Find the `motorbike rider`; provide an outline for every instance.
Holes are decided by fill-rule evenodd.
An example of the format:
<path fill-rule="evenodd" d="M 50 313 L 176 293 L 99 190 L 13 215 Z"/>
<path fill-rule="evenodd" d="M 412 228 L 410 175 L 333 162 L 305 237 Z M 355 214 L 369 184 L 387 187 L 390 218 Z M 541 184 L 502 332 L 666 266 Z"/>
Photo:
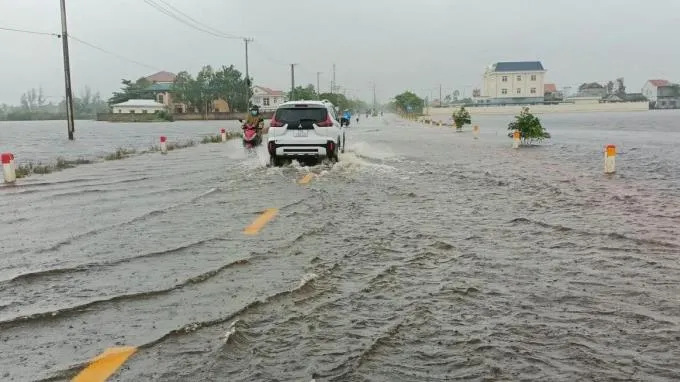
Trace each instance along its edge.
<path fill-rule="evenodd" d="M 248 126 L 252 126 L 255 130 L 256 134 L 257 134 L 256 145 L 262 142 L 262 128 L 264 121 L 262 117 L 259 112 L 259 107 L 256 105 L 251 105 L 248 115 L 245 122 L 241 121 L 243 123 L 242 128 L 244 132 L 245 137 L 245 131 Z"/>
<path fill-rule="evenodd" d="M 257 134 L 261 136 L 262 125 L 264 121 L 262 117 L 259 112 L 259 107 L 256 105 L 252 105 L 249 111 L 249 113 L 243 126 L 241 127 L 245 130 L 246 126 L 249 125 L 253 126 L 257 130 Z"/>
<path fill-rule="evenodd" d="M 351 113 L 349 109 L 345 109 L 343 115 L 341 119 L 341 125 L 344 126 L 349 126 L 349 124 L 351 120 Z"/>

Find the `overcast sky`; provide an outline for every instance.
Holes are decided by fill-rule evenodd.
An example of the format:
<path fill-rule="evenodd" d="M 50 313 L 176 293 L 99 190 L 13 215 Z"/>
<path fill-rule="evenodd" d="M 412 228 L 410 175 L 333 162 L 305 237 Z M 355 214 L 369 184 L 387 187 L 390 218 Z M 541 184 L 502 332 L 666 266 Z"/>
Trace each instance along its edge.
<path fill-rule="evenodd" d="M 229 0 L 162 0 L 204 24 L 229 34 L 254 37 L 250 52 L 250 72 L 256 84 L 284 90 L 290 89 L 290 63 L 296 63 L 296 84 L 316 83 L 316 72 L 321 71 L 321 91 L 329 89 L 333 62 L 336 66 L 337 85 L 347 88 L 348 94 L 370 100 L 372 83 L 376 84 L 378 100 L 385 100 L 407 89 L 426 96 L 432 88 L 436 98 L 441 83 L 446 94 L 458 89 L 467 95 L 481 85 L 484 68 L 495 61 L 541 60 L 548 71 L 547 80 L 560 87 L 624 77 L 629 92 L 638 91 L 647 79 L 658 78 L 680 81 L 680 53 L 676 39 L 680 30 L 680 0 L 417 0 Z M 77 94 L 86 84 L 106 98 L 119 87 L 121 78 L 135 79 L 160 70 L 197 72 L 205 63 L 215 66 L 232 64 L 244 71 L 244 45 L 242 41 L 223 39 L 192 29 L 155 9 L 143 0 L 67 0 L 69 34 L 82 40 L 149 66 L 132 63 L 74 41 L 70 43 L 73 86 Z M 0 102 L 17 104 L 22 93 L 28 89 L 41 87 L 57 102 L 63 97 L 63 66 L 61 41 L 55 37 L 0 31 Z M 59 33 L 60 27 L 59 0 L 0 0 L 0 27 Z"/>

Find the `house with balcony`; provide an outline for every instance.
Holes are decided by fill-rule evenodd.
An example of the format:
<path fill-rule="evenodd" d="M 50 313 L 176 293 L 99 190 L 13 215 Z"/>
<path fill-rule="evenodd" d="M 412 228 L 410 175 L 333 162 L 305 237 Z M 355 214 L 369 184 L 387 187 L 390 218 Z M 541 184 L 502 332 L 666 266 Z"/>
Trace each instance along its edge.
<path fill-rule="evenodd" d="M 658 93 L 658 88 L 672 85 L 669 81 L 662 79 L 653 79 L 647 81 L 644 85 L 642 89 L 642 93 L 650 102 L 654 103 L 657 101 Z"/>
<path fill-rule="evenodd" d="M 670 84 L 658 87 L 657 91 L 656 102 L 652 104 L 654 109 L 676 109 L 680 108 L 680 85 L 676 84 Z"/>
<path fill-rule="evenodd" d="M 489 66 L 485 71 L 483 78 L 483 84 L 482 93 L 476 102 L 490 105 L 537 104 L 543 104 L 545 97 L 544 88 L 544 82 L 546 70 L 540 61 L 519 61 L 515 62 L 498 62 Z"/>
<path fill-rule="evenodd" d="M 286 96 L 284 92 L 279 90 L 274 90 L 266 87 L 258 86 L 253 86 L 253 94 L 251 98 L 251 104 L 259 107 L 261 112 L 275 111 L 280 104 L 286 102 Z"/>
<path fill-rule="evenodd" d="M 680 108 L 680 85 L 672 83 L 666 80 L 660 79 L 656 79 L 654 80 L 648 80 L 642 88 L 642 94 L 650 101 L 650 108 L 655 109 L 675 109 Z"/>

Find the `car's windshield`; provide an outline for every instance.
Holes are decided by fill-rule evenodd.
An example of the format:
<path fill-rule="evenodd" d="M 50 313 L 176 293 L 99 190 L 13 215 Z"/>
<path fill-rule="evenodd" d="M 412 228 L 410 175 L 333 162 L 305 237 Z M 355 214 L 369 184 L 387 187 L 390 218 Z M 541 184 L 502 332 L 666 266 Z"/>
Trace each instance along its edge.
<path fill-rule="evenodd" d="M 319 123 L 326 120 L 328 112 L 326 108 L 319 107 L 313 108 L 283 108 L 276 110 L 275 119 L 283 123 L 293 124 L 298 123 L 302 120 L 307 120 L 312 121 L 315 123 Z"/>

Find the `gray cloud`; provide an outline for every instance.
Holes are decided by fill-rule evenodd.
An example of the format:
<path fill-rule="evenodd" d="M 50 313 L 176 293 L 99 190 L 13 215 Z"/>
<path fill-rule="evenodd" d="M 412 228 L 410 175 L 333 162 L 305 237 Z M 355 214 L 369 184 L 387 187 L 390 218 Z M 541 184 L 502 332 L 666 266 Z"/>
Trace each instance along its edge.
<path fill-rule="evenodd" d="M 467 2 L 448 0 L 404 1 L 328 0 L 298 0 L 285 2 L 277 0 L 222 1 L 164 0 L 203 23 L 230 34 L 254 37 L 250 58 L 251 73 L 260 85 L 287 90 L 290 85 L 289 63 L 297 63 L 296 83 L 316 83 L 316 72 L 320 70 L 322 91 L 329 87 L 332 64 L 337 64 L 337 81 L 349 94 L 370 99 L 372 82 L 376 83 L 379 98 L 384 100 L 407 88 L 425 95 L 442 84 L 445 92 L 461 89 L 469 95 L 473 87 L 481 85 L 481 75 L 486 65 L 499 60 L 541 60 L 548 71 L 548 81 L 573 86 L 586 81 L 605 81 L 623 75 L 630 90 L 638 89 L 649 77 L 680 81 L 679 54 L 669 41 L 677 34 L 680 0 L 629 1 L 615 0 L 589 0 L 556 1 L 532 0 Z M 67 0 L 70 34 L 108 50 L 151 66 L 146 67 L 122 60 L 74 41 L 70 44 L 74 89 L 89 85 L 106 97 L 119 86 L 120 78 L 137 78 L 154 72 L 155 68 L 176 72 L 185 69 L 195 73 L 204 64 L 233 64 L 243 71 L 244 51 L 242 41 L 217 38 L 192 29 L 152 8 L 142 0 Z M 61 44 L 58 38 L 0 31 L 0 44 L 3 48 L 0 76 L 0 102 L 17 103 L 21 93 L 29 88 L 42 86 L 46 94 L 60 100 L 63 92 Z M 40 0 L 1 0 L 0 5 L 0 26 L 50 32 L 60 32 L 59 2 Z"/>

